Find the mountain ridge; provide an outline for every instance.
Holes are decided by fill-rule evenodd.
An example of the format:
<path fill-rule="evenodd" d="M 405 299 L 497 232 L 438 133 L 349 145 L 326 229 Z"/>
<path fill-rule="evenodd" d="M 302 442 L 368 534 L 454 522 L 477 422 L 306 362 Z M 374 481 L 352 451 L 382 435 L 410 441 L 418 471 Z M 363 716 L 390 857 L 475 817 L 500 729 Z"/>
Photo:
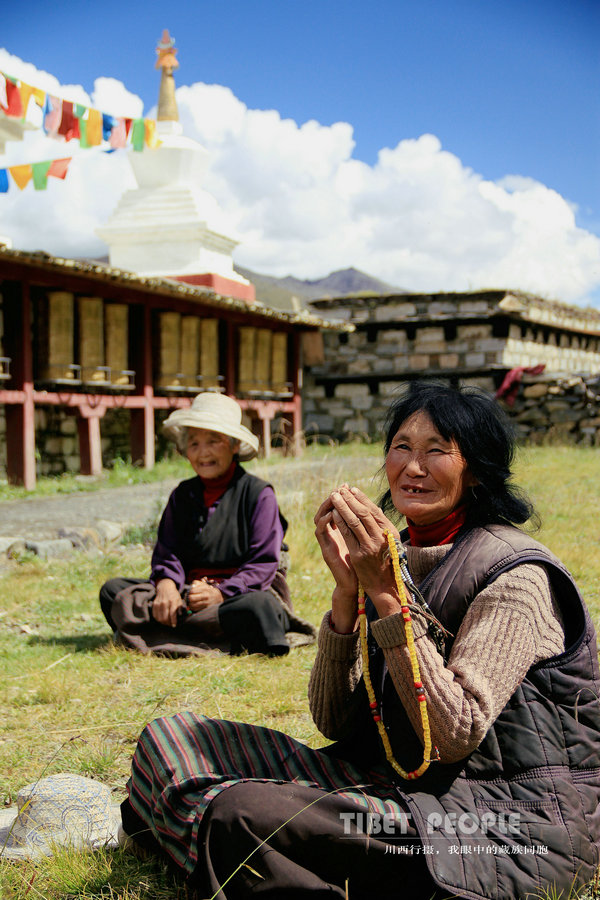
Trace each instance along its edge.
<path fill-rule="evenodd" d="M 235 265 L 236 271 L 255 285 L 257 299 L 266 305 L 281 309 L 297 311 L 307 308 L 311 300 L 356 294 L 372 294 L 407 293 L 404 289 L 398 288 L 352 267 L 332 272 L 319 279 L 303 280 L 291 275 L 280 277 L 265 275 L 243 267 Z"/>

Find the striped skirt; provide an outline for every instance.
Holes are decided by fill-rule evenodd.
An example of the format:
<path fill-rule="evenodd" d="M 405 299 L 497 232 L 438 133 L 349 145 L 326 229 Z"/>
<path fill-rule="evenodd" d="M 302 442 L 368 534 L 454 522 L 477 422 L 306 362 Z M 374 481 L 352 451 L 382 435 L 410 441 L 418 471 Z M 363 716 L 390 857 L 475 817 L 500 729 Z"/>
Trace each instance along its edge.
<path fill-rule="evenodd" d="M 323 797 L 334 794 L 356 805 L 357 810 L 402 818 L 405 814 L 403 808 L 395 799 L 387 766 L 376 767 L 366 772 L 310 748 L 281 732 L 247 724 L 211 719 L 187 712 L 154 720 L 142 731 L 132 762 L 132 773 L 128 786 L 130 805 L 139 818 L 144 822 L 165 853 L 189 876 L 198 864 L 198 834 L 206 808 L 221 791 L 245 782 L 290 783 L 323 791 Z"/>

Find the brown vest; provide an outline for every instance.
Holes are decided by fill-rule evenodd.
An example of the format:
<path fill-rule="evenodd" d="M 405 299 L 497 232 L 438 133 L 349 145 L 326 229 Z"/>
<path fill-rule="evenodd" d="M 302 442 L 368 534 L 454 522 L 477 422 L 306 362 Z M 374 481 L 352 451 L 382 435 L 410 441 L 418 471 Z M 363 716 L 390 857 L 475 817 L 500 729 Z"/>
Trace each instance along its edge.
<path fill-rule="evenodd" d="M 563 616 L 566 652 L 533 666 L 489 730 L 481 744 L 468 758 L 454 765 L 434 764 L 421 780 L 397 784 L 397 795 L 406 804 L 425 846 L 434 849 L 425 857 L 435 881 L 447 892 L 470 898 L 518 898 L 552 883 L 567 896 L 571 887 L 591 880 L 600 858 L 600 683 L 594 626 L 576 585 L 565 567 L 542 545 L 514 527 L 496 525 L 474 529 L 462 537 L 419 587 L 436 616 L 455 635 L 472 599 L 503 572 L 527 562 L 544 564 Z M 398 761 L 408 770 L 419 764 L 423 751 L 387 675 L 384 679 L 383 708 Z"/>

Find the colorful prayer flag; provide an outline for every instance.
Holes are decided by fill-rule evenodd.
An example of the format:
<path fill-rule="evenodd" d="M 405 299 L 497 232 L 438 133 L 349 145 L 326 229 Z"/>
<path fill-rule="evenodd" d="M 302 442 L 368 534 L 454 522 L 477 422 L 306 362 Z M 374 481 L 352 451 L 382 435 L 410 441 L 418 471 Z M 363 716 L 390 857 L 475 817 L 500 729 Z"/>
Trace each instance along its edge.
<path fill-rule="evenodd" d="M 32 168 L 31 164 L 26 164 L 22 165 L 9 167 L 8 170 L 16 183 L 20 190 L 24 189 L 32 178 Z"/>
<path fill-rule="evenodd" d="M 145 144 L 151 149 L 157 148 L 161 143 L 156 134 L 156 121 L 149 119 L 144 119 L 145 133 Z"/>
<path fill-rule="evenodd" d="M 23 114 L 23 108 L 20 91 L 15 81 L 7 78 L 5 80 L 7 102 L 3 110 L 7 116 L 13 117 L 22 118 Z"/>
<path fill-rule="evenodd" d="M 103 140 L 109 141 L 113 130 L 117 122 L 116 118 L 110 115 L 102 113 L 102 130 Z"/>
<path fill-rule="evenodd" d="M 4 193 L 8 192 L 9 185 L 8 178 L 8 174 L 6 169 L 0 169 L 0 193 Z"/>
<path fill-rule="evenodd" d="M 47 186 L 47 177 L 52 161 L 45 161 L 41 162 L 31 164 L 33 179 L 33 185 L 36 190 L 45 190 Z"/>
<path fill-rule="evenodd" d="M 27 114 L 27 110 L 32 94 L 33 96 L 33 87 L 21 81 L 20 84 L 20 93 L 23 113 L 22 114 L 24 118 Z"/>
<path fill-rule="evenodd" d="M 86 137 L 88 147 L 97 146 L 101 144 L 102 140 L 102 115 L 100 111 L 90 108 L 88 111 Z"/>
<path fill-rule="evenodd" d="M 126 146 L 127 139 L 126 126 L 124 118 L 118 118 L 110 136 L 110 144 L 112 149 L 123 148 Z"/>
<path fill-rule="evenodd" d="M 80 137 L 79 120 L 74 114 L 73 109 L 73 103 L 67 101 L 63 101 L 62 108 L 62 116 L 60 126 L 58 130 L 58 134 L 63 136 L 66 141 Z"/>
<path fill-rule="evenodd" d="M 145 124 L 143 118 L 133 120 L 132 124 L 131 139 L 134 151 L 141 151 L 144 149 L 145 139 Z"/>
<path fill-rule="evenodd" d="M 63 179 L 66 177 L 67 171 L 72 158 L 64 158 L 51 161 L 50 166 L 46 175 Z"/>
<path fill-rule="evenodd" d="M 46 97 L 46 103 L 44 109 L 43 127 L 46 133 L 52 137 L 56 137 L 61 122 L 62 114 L 62 102 L 60 99 L 48 94 Z"/>

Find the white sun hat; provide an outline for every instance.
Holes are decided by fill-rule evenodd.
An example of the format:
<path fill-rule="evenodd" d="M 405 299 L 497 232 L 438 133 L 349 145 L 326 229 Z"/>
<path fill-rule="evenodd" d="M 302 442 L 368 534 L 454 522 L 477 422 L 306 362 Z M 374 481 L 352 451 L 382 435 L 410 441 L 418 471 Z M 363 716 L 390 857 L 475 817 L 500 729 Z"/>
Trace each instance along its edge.
<path fill-rule="evenodd" d="M 121 823 L 120 805 L 111 803 L 111 793 L 108 787 L 95 780 L 78 775 L 62 773 L 45 777 L 20 789 L 17 795 L 17 806 L 0 811 L 0 859 L 21 859 L 49 856 L 59 847 L 72 848 L 79 850 L 92 850 L 101 847 L 115 848 L 119 842 L 118 834 Z"/>
<path fill-rule="evenodd" d="M 199 428 L 217 432 L 240 441 L 239 457 L 241 461 L 252 459 L 258 452 L 258 437 L 242 424 L 242 409 L 233 398 L 214 392 L 204 392 L 196 396 L 190 407 L 176 410 L 170 414 L 163 424 L 163 432 L 181 448 L 181 439 L 185 428 Z"/>

